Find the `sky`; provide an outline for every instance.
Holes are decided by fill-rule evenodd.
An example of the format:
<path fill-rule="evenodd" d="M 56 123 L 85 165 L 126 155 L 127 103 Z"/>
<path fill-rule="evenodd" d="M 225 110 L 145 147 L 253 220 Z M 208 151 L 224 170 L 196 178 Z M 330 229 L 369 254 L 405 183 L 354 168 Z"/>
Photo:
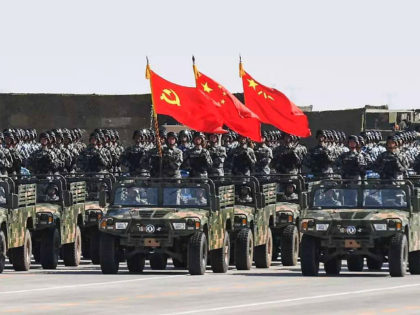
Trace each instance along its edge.
<path fill-rule="evenodd" d="M 149 83 L 144 77 L 147 55 L 154 71 L 177 84 L 194 86 L 191 57 L 194 53 L 199 71 L 213 78 L 233 92 L 242 92 L 241 80 L 238 74 L 238 61 L 241 54 L 246 71 L 263 84 L 273 87 L 283 92 L 298 105 L 313 105 L 315 110 L 339 109 L 388 104 L 392 108 L 420 108 L 420 43 L 419 39 L 420 21 L 420 1 L 355 0 L 277 1 L 194 0 L 112 1 L 101 0 L 43 1 L 0 0 L 0 93 L 139 94 L 150 93 Z"/>

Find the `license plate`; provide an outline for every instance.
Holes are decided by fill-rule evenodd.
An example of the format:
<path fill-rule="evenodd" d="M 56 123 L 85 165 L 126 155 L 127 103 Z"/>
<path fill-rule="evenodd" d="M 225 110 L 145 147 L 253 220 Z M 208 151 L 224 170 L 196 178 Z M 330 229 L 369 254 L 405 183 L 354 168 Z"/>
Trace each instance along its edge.
<path fill-rule="evenodd" d="M 146 238 L 144 241 L 144 246 L 151 247 L 158 247 L 160 246 L 160 242 L 157 240 L 153 238 Z"/>
<path fill-rule="evenodd" d="M 361 246 L 360 242 L 355 240 L 345 240 L 344 245 L 345 248 L 360 248 Z"/>

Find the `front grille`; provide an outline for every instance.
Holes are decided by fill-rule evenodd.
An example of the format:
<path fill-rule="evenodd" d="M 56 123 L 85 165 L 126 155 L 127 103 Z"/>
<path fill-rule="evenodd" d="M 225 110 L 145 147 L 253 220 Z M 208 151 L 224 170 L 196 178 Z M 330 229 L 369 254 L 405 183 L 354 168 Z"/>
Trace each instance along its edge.
<path fill-rule="evenodd" d="M 157 210 L 153 211 L 148 211 L 140 210 L 138 213 L 141 218 L 161 218 L 165 216 L 168 212 L 168 211 Z"/>

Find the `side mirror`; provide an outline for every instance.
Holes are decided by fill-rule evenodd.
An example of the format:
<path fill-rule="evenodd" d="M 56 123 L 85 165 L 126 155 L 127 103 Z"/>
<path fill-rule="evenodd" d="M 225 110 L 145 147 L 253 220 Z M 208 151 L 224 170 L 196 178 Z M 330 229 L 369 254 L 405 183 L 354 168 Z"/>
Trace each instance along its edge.
<path fill-rule="evenodd" d="M 107 199 L 107 192 L 105 191 L 100 191 L 99 194 L 99 205 L 101 208 L 105 208 L 106 207 Z"/>
<path fill-rule="evenodd" d="M 260 208 L 260 209 L 265 207 L 266 206 L 266 202 L 264 193 L 260 193 L 257 204 L 257 207 Z"/>
<path fill-rule="evenodd" d="M 18 195 L 16 194 L 10 194 L 6 196 L 6 200 L 7 208 L 10 209 L 16 209 L 18 206 Z"/>
<path fill-rule="evenodd" d="M 65 207 L 69 207 L 73 205 L 73 197 L 70 191 L 64 191 L 63 193 L 63 197 L 64 205 Z"/>

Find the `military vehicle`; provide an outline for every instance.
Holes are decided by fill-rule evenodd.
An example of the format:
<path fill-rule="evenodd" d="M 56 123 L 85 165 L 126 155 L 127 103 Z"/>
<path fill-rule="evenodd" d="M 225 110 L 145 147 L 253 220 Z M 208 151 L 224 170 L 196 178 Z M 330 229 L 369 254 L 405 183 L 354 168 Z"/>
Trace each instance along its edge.
<path fill-rule="evenodd" d="M 233 260 L 238 270 L 249 270 L 254 260 L 256 268 L 267 268 L 271 266 L 273 243 L 271 228 L 274 224 L 274 220 L 276 208 L 276 201 L 277 183 L 260 184 L 257 178 L 250 176 L 227 176 L 219 179 L 219 183 L 224 184 L 234 184 L 236 194 L 235 198 L 234 215 L 234 228 L 231 234 L 232 253 L 234 257 Z"/>
<path fill-rule="evenodd" d="M 17 182 L 20 188 L 23 184 L 36 184 L 37 193 L 36 196 L 37 202 L 35 206 L 36 218 L 31 229 L 30 229 L 33 246 L 32 250 L 35 260 L 40 262 L 44 269 L 55 269 L 57 265 L 60 252 L 66 266 L 79 266 L 81 255 L 81 229 L 84 224 L 84 219 L 86 191 L 86 183 L 82 181 L 68 183 L 62 175 L 31 175 L 29 176 L 21 176 Z M 14 256 L 12 256 L 12 263 L 14 263 Z"/>
<path fill-rule="evenodd" d="M 283 266 L 295 266 L 298 260 L 300 243 L 300 228 L 299 224 L 302 210 L 307 208 L 307 195 L 304 178 L 300 175 L 284 174 L 267 175 L 262 178 L 263 180 L 277 183 L 277 202 L 275 208 L 274 224 L 271 227 L 273 238 L 273 260 L 277 260 L 280 253 Z"/>
<path fill-rule="evenodd" d="M 25 271 L 29 270 L 31 262 L 31 237 L 30 230 L 34 228 L 35 220 L 36 185 L 23 185 L 17 186 L 15 182 L 9 177 L 1 177 L 0 180 L 0 273 L 4 268 L 6 256 L 7 255 L 16 271 Z"/>
<path fill-rule="evenodd" d="M 303 234 L 301 246 L 301 264 L 302 274 L 306 276 L 318 275 L 320 262 L 323 262 L 326 273 L 335 275 L 340 274 L 342 259 L 347 259 L 349 271 L 363 270 L 364 258 L 367 258 L 367 265 L 370 270 L 380 270 L 384 261 L 388 261 L 390 276 L 404 276 L 408 265 L 409 271 L 413 274 L 420 274 L 420 188 L 413 185 L 409 180 L 401 181 L 393 181 L 369 180 L 360 182 L 344 180 L 325 180 L 312 186 L 310 194 L 310 204 L 301 221 L 301 230 Z"/>
<path fill-rule="evenodd" d="M 112 190 L 112 185 L 116 182 L 116 178 L 112 174 L 106 173 L 86 173 L 82 174 L 70 174 L 65 178 L 69 182 L 78 182 L 82 181 L 86 182 L 86 196 L 84 218 L 84 223 L 81 227 L 82 241 L 82 254 L 85 259 L 91 259 L 93 264 L 99 264 L 99 223 L 105 212 L 105 208 L 99 206 L 99 193 L 102 189 L 108 193 Z"/>
<path fill-rule="evenodd" d="M 210 256 L 211 265 L 213 272 L 226 272 L 228 268 L 230 251 L 230 241 L 229 234 L 233 228 L 234 214 L 233 210 L 234 198 L 234 187 L 227 185 L 216 188 L 213 181 L 208 179 L 164 179 L 128 178 L 114 185 L 111 195 L 107 212 L 100 222 L 101 237 L 100 244 L 100 261 L 102 272 L 106 274 L 118 273 L 119 263 L 123 251 L 127 260 L 129 272 L 143 272 L 145 259 L 150 258 L 152 263 L 154 255 L 165 255 L 171 257 L 177 264 L 186 267 L 192 275 L 203 275 L 206 269 L 208 252 Z M 106 203 L 106 192 L 100 192 L 100 204 L 103 208 Z"/>

